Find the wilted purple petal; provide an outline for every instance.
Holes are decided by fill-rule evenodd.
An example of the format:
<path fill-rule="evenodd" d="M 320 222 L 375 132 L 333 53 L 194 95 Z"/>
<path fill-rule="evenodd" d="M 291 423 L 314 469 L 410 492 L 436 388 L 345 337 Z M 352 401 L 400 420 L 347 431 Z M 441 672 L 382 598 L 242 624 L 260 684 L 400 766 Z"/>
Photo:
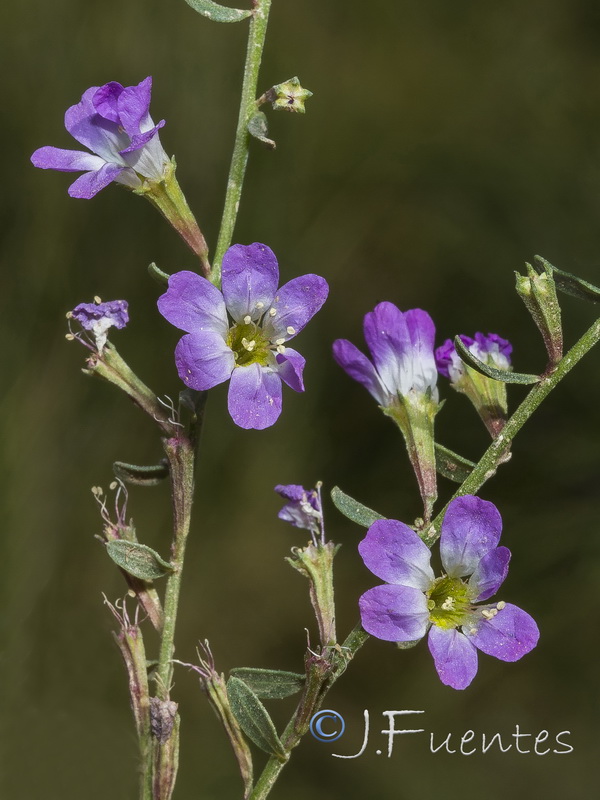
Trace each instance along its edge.
<path fill-rule="evenodd" d="M 51 146 L 45 146 L 35 151 L 30 158 L 34 166 L 44 169 L 50 169 L 68 172 L 89 171 L 95 171 L 101 168 L 105 163 L 103 159 L 96 155 L 82 151 L 78 151 L 62 149 Z"/>
<path fill-rule="evenodd" d="M 249 315 L 253 320 L 269 309 L 275 295 L 279 278 L 279 270 L 277 260 L 272 250 L 262 243 L 254 243 L 247 246 L 236 244 L 229 248 L 223 257 L 222 266 L 222 290 L 228 311 L 237 323 Z"/>
<path fill-rule="evenodd" d="M 440 542 L 440 551 L 442 563 L 449 576 L 462 577 L 472 574 L 483 557 L 497 546 L 502 531 L 502 522 L 498 509 L 491 503 L 470 494 L 453 500 L 449 505 L 442 523 Z"/>
<path fill-rule="evenodd" d="M 191 271 L 182 271 L 169 276 L 167 292 L 160 296 L 157 303 L 160 313 L 173 325 L 189 333 L 211 330 L 219 333 L 224 340 L 229 328 L 224 300 L 222 294 L 210 281 Z"/>
<path fill-rule="evenodd" d="M 373 574 L 389 583 L 412 587 L 424 591 L 429 589 L 435 577 L 430 564 L 431 552 L 416 533 L 405 524 L 396 520 L 377 520 L 370 527 L 365 537 L 357 547 L 366 566 Z"/>
<path fill-rule="evenodd" d="M 116 179 L 127 168 L 111 163 L 105 163 L 101 168 L 91 172 L 87 172 L 78 177 L 70 186 L 68 190 L 69 196 L 80 199 L 90 199 Z"/>
<path fill-rule="evenodd" d="M 313 316 L 319 311 L 327 299 L 329 288 L 327 282 L 322 277 L 312 274 L 308 274 L 293 279 L 280 288 L 277 292 L 271 304 L 276 313 L 274 316 L 266 316 L 264 328 L 267 336 L 274 340 L 279 339 L 289 340 L 299 333 Z"/>
<path fill-rule="evenodd" d="M 377 638 L 387 641 L 412 641 L 422 638 L 426 633 L 428 618 L 428 613 L 426 597 L 420 590 L 410 587 L 384 584 L 370 589 L 359 598 L 359 605 L 363 629 Z"/>
<path fill-rule="evenodd" d="M 410 362 L 412 366 L 412 373 L 411 387 L 420 392 L 424 392 L 427 388 L 434 389 L 437 381 L 437 373 L 434 354 L 435 326 L 431 317 L 428 313 L 420 309 L 413 309 L 405 312 L 404 316 L 409 333 L 412 349 Z"/>
<path fill-rule="evenodd" d="M 333 344 L 333 354 L 336 361 L 351 377 L 365 387 L 381 406 L 389 403 L 389 393 L 382 383 L 373 364 L 356 346 L 346 339 L 338 339 Z"/>
<path fill-rule="evenodd" d="M 278 513 L 278 517 L 282 520 L 290 523 L 296 527 L 313 531 L 322 520 L 322 512 L 318 492 L 314 490 L 308 490 L 299 485 L 276 485 L 275 491 L 289 501 Z"/>
<path fill-rule="evenodd" d="M 275 424 L 281 412 L 282 398 L 281 380 L 277 374 L 262 367 L 257 363 L 235 368 L 231 376 L 228 398 L 228 408 L 233 421 L 239 426 L 246 429 L 263 429 Z"/>
<path fill-rule="evenodd" d="M 98 322 L 105 321 L 118 329 L 122 329 L 129 323 L 128 306 L 127 300 L 117 300 L 100 303 L 79 303 L 71 313 L 71 317 L 77 321 L 85 330 L 93 330 Z"/>
<path fill-rule="evenodd" d="M 303 373 L 304 367 L 306 362 L 303 356 L 292 348 L 286 347 L 284 354 L 277 353 L 276 360 L 279 366 L 277 372 L 281 379 L 291 388 L 297 392 L 304 392 Z"/>
<path fill-rule="evenodd" d="M 510 550 L 502 546 L 494 549 L 486 554 L 480 561 L 468 582 L 469 586 L 473 591 L 473 598 L 475 602 L 478 602 L 486 600 L 495 594 L 506 578 L 508 571 L 508 566 L 511 556 Z"/>
<path fill-rule="evenodd" d="M 430 630 L 428 638 L 429 649 L 434 659 L 436 669 L 442 683 L 458 690 L 464 689 L 471 683 L 477 672 L 478 660 L 476 649 L 464 635 L 455 629 L 444 629 L 433 625 Z"/>
<path fill-rule="evenodd" d="M 300 502 L 308 491 L 303 486 L 291 484 L 289 485 L 275 485 L 274 490 L 283 498 L 293 502 Z"/>
<path fill-rule="evenodd" d="M 490 619 L 482 618 L 480 622 L 465 631 L 470 641 L 480 650 L 503 661 L 510 662 L 516 661 L 529 652 L 535 647 L 539 639 L 539 629 L 533 618 L 519 607 L 507 603 Z M 469 632 L 475 627 L 476 633 Z"/>
<path fill-rule="evenodd" d="M 410 362 L 411 343 L 407 324 L 404 315 L 392 302 L 382 302 L 377 305 L 373 311 L 366 314 L 364 320 L 364 335 L 381 380 L 391 395 L 395 395 L 399 391 L 404 395 L 411 389 L 412 373 Z"/>
<path fill-rule="evenodd" d="M 209 389 L 227 380 L 232 373 L 235 363 L 233 353 L 219 333 L 212 330 L 205 330 L 198 334 L 187 334 L 178 343 L 175 350 L 175 360 L 179 376 L 184 383 L 191 388 L 200 391 Z"/>

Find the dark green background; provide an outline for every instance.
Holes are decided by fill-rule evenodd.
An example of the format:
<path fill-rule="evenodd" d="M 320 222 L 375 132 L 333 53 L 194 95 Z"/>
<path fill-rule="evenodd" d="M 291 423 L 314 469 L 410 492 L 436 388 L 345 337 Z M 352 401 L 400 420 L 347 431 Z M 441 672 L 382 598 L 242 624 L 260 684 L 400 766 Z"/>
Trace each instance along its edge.
<path fill-rule="evenodd" d="M 432 312 L 442 340 L 456 332 L 496 331 L 514 341 L 516 369 L 533 372 L 544 367 L 542 342 L 513 290 L 514 272 L 537 252 L 564 268 L 600 282 L 600 11 L 596 0 L 454 0 L 303 0 L 274 0 L 260 88 L 297 74 L 314 95 L 305 118 L 271 114 L 274 154 L 254 145 L 235 241 L 268 243 L 279 256 L 283 279 L 312 270 L 325 276 L 331 285 L 330 301 L 297 343 L 308 362 L 304 396 L 285 390 L 283 418 L 267 432 L 243 432 L 227 418 L 225 386 L 211 392 L 193 529 L 184 583 L 177 656 L 189 661 L 198 638 L 210 638 L 220 669 L 246 665 L 299 669 L 311 615 L 303 580 L 283 562 L 288 550 L 305 538 L 278 521 L 274 483 L 337 484 L 383 513 L 409 521 L 418 513 L 417 492 L 397 433 L 365 391 L 343 374 L 330 357 L 331 341 L 340 335 L 361 343 L 361 316 L 382 299 Z M 61 124 L 64 111 L 89 86 L 117 79 L 127 86 L 154 75 L 153 116 L 168 119 L 161 137 L 166 150 L 177 157 L 180 181 L 211 245 L 216 240 L 237 110 L 247 25 L 218 25 L 198 17 L 182 0 L 9 2 L 2 8 L 2 259 L 2 579 L 2 796 L 14 800 L 128 800 L 135 797 L 135 744 L 122 663 L 109 635 L 114 623 L 101 601 L 124 593 L 120 577 L 93 537 L 101 526 L 89 488 L 109 484 L 113 459 L 150 463 L 161 451 L 148 420 L 113 390 L 80 374 L 84 349 L 65 340 L 64 312 L 94 295 L 130 300 L 132 323 L 114 337 L 121 352 L 158 392 L 174 395 L 180 390 L 171 355 L 178 335 L 156 312 L 157 287 L 144 272 L 151 259 L 170 272 L 195 266 L 192 257 L 147 203 L 113 186 L 91 201 L 71 200 L 66 192 L 70 176 L 33 170 L 27 158 L 39 145 L 75 146 Z M 327 701 L 347 719 L 347 735 L 333 746 L 305 739 L 272 797 L 298 800 L 424 798 L 587 798 L 597 785 L 598 693 L 598 506 L 599 352 L 593 352 L 549 399 L 515 442 L 513 461 L 483 491 L 502 511 L 513 564 L 502 596 L 532 612 L 543 632 L 537 650 L 515 665 L 481 657 L 478 678 L 465 693 L 440 685 L 425 644 L 405 653 L 371 640 Z M 363 708 L 371 710 L 373 731 L 383 728 L 383 709 L 425 709 L 422 726 L 436 734 L 514 732 L 571 731 L 571 755 L 431 755 L 423 734 L 398 741 L 393 759 L 376 755 L 377 736 L 360 759 L 343 761 L 330 756 L 359 749 Z M 194 677 L 179 670 L 174 691 L 182 712 L 182 757 L 177 797 L 222 800 L 242 796 L 228 747 Z M 337 559 L 339 627 L 343 634 L 355 623 L 357 597 L 374 582 L 355 552 L 361 532 L 327 506 L 328 535 L 344 544 Z M 439 439 L 472 458 L 483 450 L 487 434 L 466 401 L 441 384 L 446 406 L 438 418 Z M 130 508 L 142 540 L 166 553 L 170 520 L 167 488 L 131 491 Z M 566 297 L 563 310 L 568 343 L 594 319 L 595 308 Z M 282 700 L 277 724 L 292 710 Z M 517 387 L 509 391 L 513 406 L 523 394 Z"/>

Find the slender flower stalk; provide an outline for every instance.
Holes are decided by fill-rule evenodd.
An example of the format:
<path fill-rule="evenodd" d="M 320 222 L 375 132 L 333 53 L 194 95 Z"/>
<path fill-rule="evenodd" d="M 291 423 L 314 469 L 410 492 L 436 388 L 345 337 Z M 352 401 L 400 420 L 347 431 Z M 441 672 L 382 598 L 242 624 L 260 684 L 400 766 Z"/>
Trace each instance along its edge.
<path fill-rule="evenodd" d="M 216 286 L 220 286 L 222 258 L 231 244 L 240 201 L 248 158 L 250 135 L 247 126 L 257 107 L 257 90 L 259 70 L 265 43 L 271 0 L 254 0 L 254 10 L 251 18 L 240 106 L 233 153 L 229 172 L 224 210 L 210 278 Z"/>

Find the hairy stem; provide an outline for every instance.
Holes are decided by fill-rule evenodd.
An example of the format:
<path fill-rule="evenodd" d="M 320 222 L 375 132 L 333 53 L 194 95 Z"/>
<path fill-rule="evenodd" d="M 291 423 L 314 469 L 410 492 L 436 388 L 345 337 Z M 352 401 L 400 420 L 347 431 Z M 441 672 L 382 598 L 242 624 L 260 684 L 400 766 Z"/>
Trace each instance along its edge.
<path fill-rule="evenodd" d="M 555 366 L 545 373 L 539 383 L 535 384 L 524 400 L 508 420 L 501 433 L 496 437 L 470 474 L 455 493 L 452 499 L 463 495 L 476 493 L 486 481 L 494 475 L 497 468 L 506 456 L 513 439 L 540 404 L 581 359 L 600 339 L 600 320 L 597 320 L 580 339 Z M 430 547 L 439 538 L 442 520 L 448 505 L 440 511 L 423 537 L 423 541 Z"/>
<path fill-rule="evenodd" d="M 248 157 L 249 141 L 248 122 L 257 109 L 257 91 L 258 77 L 265 41 L 271 0 L 254 0 L 254 8 L 250 23 L 249 35 L 239 113 L 235 141 L 229 173 L 223 216 L 210 278 L 215 285 L 220 286 L 221 266 L 222 258 L 231 243 L 240 201 Z"/>

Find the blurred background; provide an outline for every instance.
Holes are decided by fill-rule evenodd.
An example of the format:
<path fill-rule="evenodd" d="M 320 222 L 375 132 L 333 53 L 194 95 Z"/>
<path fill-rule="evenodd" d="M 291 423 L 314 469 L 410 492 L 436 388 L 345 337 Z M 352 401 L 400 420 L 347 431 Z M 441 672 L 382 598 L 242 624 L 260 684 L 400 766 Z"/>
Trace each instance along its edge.
<path fill-rule="evenodd" d="M 266 432 L 236 429 L 226 413 L 226 385 L 211 391 L 177 640 L 177 657 L 192 660 L 197 639 L 209 638 L 220 670 L 252 665 L 301 671 L 306 626 L 315 631 L 305 583 L 282 559 L 306 537 L 278 521 L 275 483 L 335 484 L 385 515 L 411 521 L 419 512 L 418 495 L 399 435 L 364 389 L 351 381 L 331 359 L 331 341 L 342 336 L 362 345 L 361 317 L 383 298 L 404 308 L 425 307 L 436 320 L 439 342 L 458 332 L 493 331 L 512 339 L 517 370 L 540 371 L 545 363 L 542 341 L 513 289 L 514 273 L 536 253 L 596 283 L 600 282 L 600 7 L 595 0 L 455 1 L 274 0 L 260 90 L 297 74 L 314 94 L 305 117 L 269 113 L 275 153 L 254 145 L 234 241 L 268 243 L 278 255 L 283 279 L 314 270 L 330 281 L 330 300 L 298 342 L 307 362 L 305 395 L 285 391 L 282 420 Z M 76 147 L 63 127 L 63 113 L 88 87 L 116 79 L 127 86 L 153 74 L 152 116 L 167 119 L 161 142 L 177 159 L 180 182 L 212 247 L 216 240 L 235 126 L 247 25 L 219 25 L 199 17 L 181 0 L 106 0 L 96 3 L 7 0 L 2 6 L 3 113 L 2 272 L 2 514 L 0 595 L 2 796 L 14 800 L 128 800 L 136 796 L 136 747 L 123 666 L 110 634 L 115 624 L 101 599 L 122 597 L 125 585 L 96 540 L 102 525 L 89 487 L 109 485 L 113 460 L 153 464 L 162 452 L 153 428 L 115 389 L 83 376 L 84 349 L 64 340 L 66 311 L 96 295 L 130 300 L 131 325 L 112 337 L 122 354 L 157 392 L 175 397 L 180 388 L 171 355 L 179 334 L 156 313 L 158 288 L 145 272 L 151 260 L 169 272 L 197 266 L 189 252 L 148 203 L 113 185 L 89 202 L 66 196 L 71 176 L 33 169 L 28 157 L 38 146 Z M 552 395 L 515 441 L 513 461 L 486 485 L 483 496 L 499 505 L 514 562 L 502 596 L 533 614 L 543 632 L 537 650 L 514 665 L 481 656 L 479 675 L 466 692 L 441 686 L 425 644 L 404 653 L 372 639 L 328 697 L 328 705 L 346 717 L 347 734 L 333 746 L 305 737 L 272 796 L 289 800 L 462 798 L 587 798 L 597 785 L 598 663 L 600 357 L 594 351 Z M 176 797 L 218 800 L 242 797 L 227 743 L 192 674 L 180 670 L 173 690 L 183 716 L 181 767 Z M 431 754 L 425 733 L 397 741 L 392 759 L 376 755 L 380 734 L 357 760 L 334 759 L 361 747 L 363 710 L 370 709 L 374 733 L 384 727 L 383 709 L 424 709 L 418 725 L 441 741 L 448 733 L 504 734 L 571 731 L 569 755 L 478 754 Z M 357 620 L 357 598 L 374 583 L 355 550 L 362 533 L 327 504 L 328 536 L 343 545 L 337 559 L 338 630 L 344 636 Z M 440 441 L 475 460 L 486 446 L 486 431 L 466 400 L 441 383 L 447 402 L 436 423 Z M 142 540 L 166 554 L 170 523 L 168 489 L 131 489 L 129 509 Z M 564 297 L 565 341 L 571 345 L 596 316 L 595 307 Z M 291 700 L 270 704 L 280 727 L 294 708 Z M 508 393 L 513 408 L 524 392 L 513 386 Z M 441 479 L 441 498 L 449 497 L 453 486 Z"/>

